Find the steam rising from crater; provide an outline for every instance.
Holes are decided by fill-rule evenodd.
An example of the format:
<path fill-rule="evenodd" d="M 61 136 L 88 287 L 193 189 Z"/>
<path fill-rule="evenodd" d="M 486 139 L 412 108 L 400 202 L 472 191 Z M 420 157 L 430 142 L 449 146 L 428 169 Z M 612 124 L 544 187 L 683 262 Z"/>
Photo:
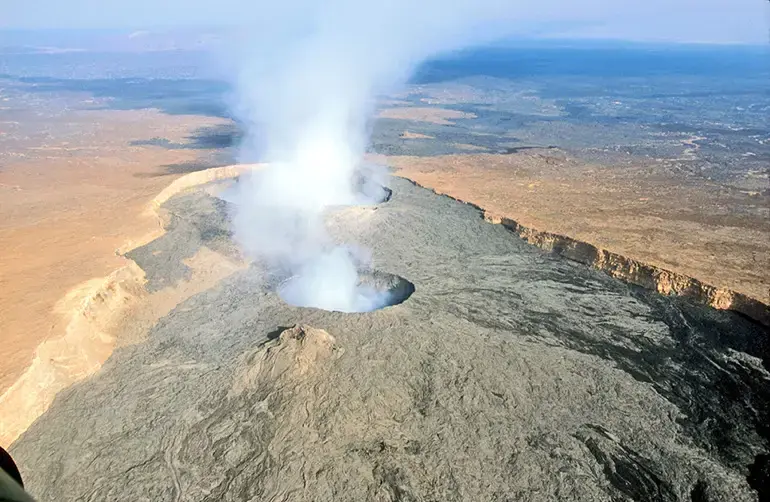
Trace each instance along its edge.
<path fill-rule="evenodd" d="M 370 188 L 384 173 L 363 164 L 377 97 L 400 88 L 423 60 L 438 53 L 485 41 L 500 33 L 493 28 L 493 22 L 510 9 L 510 2 L 496 1 L 358 1 L 344 0 L 288 2 L 284 7 L 272 8 L 269 22 L 258 23 L 242 43 L 236 112 L 246 130 L 241 154 L 244 161 L 260 160 L 270 163 L 269 168 L 240 180 L 234 223 L 236 238 L 246 253 L 264 261 L 287 277 L 293 276 L 288 294 L 302 299 L 302 303 L 330 310 L 351 311 L 371 310 L 387 304 L 387 298 L 376 298 L 377 293 L 361 290 L 358 272 L 369 264 L 359 256 L 332 243 L 323 226 L 323 212 L 331 206 L 374 203 L 385 194 Z"/>

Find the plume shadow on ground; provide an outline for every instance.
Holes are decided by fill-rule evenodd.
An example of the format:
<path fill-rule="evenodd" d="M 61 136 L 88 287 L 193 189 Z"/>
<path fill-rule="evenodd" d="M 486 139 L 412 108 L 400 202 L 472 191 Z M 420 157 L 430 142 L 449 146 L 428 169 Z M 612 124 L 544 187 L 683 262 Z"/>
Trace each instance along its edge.
<path fill-rule="evenodd" d="M 212 168 L 221 167 L 233 164 L 232 161 L 212 159 L 208 160 L 202 160 L 189 161 L 173 164 L 168 164 L 161 166 L 162 170 L 153 172 L 137 173 L 134 176 L 138 178 L 154 178 L 173 175 L 181 175 L 206 170 Z"/>
<path fill-rule="evenodd" d="M 166 138 L 156 137 L 144 140 L 131 141 L 130 146 L 155 146 L 173 150 L 182 150 L 186 149 L 199 150 L 214 150 L 214 152 L 192 161 L 188 161 L 172 164 L 163 165 L 161 171 L 142 173 L 137 173 L 135 177 L 148 178 L 191 173 L 215 167 L 219 167 L 234 164 L 237 160 L 234 148 L 240 143 L 241 131 L 234 125 L 215 126 L 199 128 L 182 142 L 175 142 Z"/>
<path fill-rule="evenodd" d="M 157 146 L 172 150 L 177 149 L 224 149 L 236 146 L 239 144 L 242 138 L 242 134 L 237 125 L 227 125 L 207 126 L 198 129 L 190 135 L 185 138 L 184 142 L 176 142 L 172 141 L 167 138 L 155 137 L 147 139 L 132 141 L 130 146 Z"/>

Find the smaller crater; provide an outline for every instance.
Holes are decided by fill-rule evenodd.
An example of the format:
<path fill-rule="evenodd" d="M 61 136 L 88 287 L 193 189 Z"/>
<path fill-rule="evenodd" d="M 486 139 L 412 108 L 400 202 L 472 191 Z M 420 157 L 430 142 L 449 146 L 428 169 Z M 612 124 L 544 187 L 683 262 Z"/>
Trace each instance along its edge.
<path fill-rule="evenodd" d="M 359 175 L 354 178 L 353 185 L 353 189 L 357 199 L 363 204 L 379 204 L 389 202 L 392 196 L 392 190 L 375 181 L 371 178 Z"/>
<path fill-rule="evenodd" d="M 304 275 L 296 275 L 283 282 L 278 288 L 277 293 L 288 304 L 299 307 L 306 307 L 338 312 L 351 313 L 369 312 L 403 303 L 415 292 L 415 286 L 409 281 L 396 275 L 374 270 L 358 271 L 358 276 L 352 280 L 341 280 L 337 277 L 320 276 L 312 274 Z"/>

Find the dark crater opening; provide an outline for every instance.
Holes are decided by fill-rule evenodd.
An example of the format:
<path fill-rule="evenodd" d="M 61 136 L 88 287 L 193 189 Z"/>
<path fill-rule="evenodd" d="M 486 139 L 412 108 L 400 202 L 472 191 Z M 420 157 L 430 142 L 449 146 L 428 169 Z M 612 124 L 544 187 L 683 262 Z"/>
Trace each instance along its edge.
<path fill-rule="evenodd" d="M 359 271 L 356 277 L 340 277 L 325 270 L 320 273 L 309 272 L 291 277 L 278 286 L 277 291 L 280 297 L 288 304 L 299 307 L 306 307 L 338 312 L 353 313 L 368 312 L 403 303 L 414 293 L 415 287 L 411 282 L 397 275 L 374 270 Z"/>
<path fill-rule="evenodd" d="M 391 189 L 384 186 L 378 185 L 379 191 L 378 195 L 377 203 L 385 203 L 390 201 L 393 193 Z"/>
<path fill-rule="evenodd" d="M 353 188 L 357 198 L 365 204 L 379 204 L 389 202 L 392 196 L 392 190 L 375 181 L 373 177 L 358 172 L 353 179 Z"/>

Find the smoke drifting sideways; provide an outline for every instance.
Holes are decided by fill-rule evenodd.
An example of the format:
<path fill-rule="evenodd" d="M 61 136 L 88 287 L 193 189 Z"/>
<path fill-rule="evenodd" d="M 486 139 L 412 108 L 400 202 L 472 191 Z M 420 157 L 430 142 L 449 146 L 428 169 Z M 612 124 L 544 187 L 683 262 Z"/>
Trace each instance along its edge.
<path fill-rule="evenodd" d="M 362 0 L 288 1 L 280 6 L 264 4 L 268 15 L 255 22 L 247 35 L 240 39 L 237 95 L 234 112 L 246 130 L 241 148 L 241 161 L 266 161 L 270 167 L 241 178 L 235 195 L 234 236 L 246 255 L 263 263 L 286 282 L 278 289 L 284 299 L 292 304 L 345 312 L 371 311 L 389 304 L 388 292 L 362 287 L 358 272 L 371 264 L 361 253 L 334 243 L 324 228 L 323 215 L 329 207 L 377 203 L 385 195 L 379 184 L 387 178 L 384 170 L 363 164 L 377 97 L 399 89 L 421 62 L 433 55 L 493 40 L 503 34 L 500 20 L 510 16 L 510 1 L 458 0 L 453 1 Z"/>

